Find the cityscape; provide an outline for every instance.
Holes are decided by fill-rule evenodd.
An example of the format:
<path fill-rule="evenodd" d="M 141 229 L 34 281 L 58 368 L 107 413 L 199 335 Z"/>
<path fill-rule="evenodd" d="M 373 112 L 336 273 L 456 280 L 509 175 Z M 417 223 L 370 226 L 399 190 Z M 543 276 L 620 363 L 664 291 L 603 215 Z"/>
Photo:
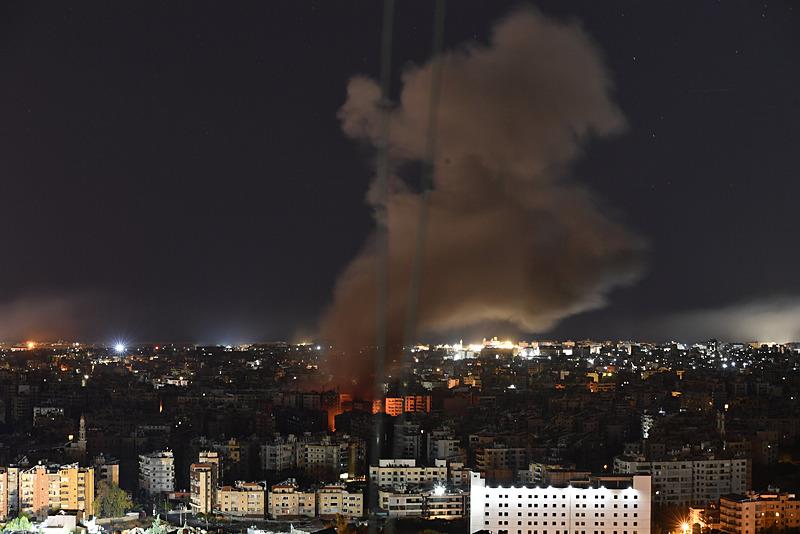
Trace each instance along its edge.
<path fill-rule="evenodd" d="M 414 356 L 404 375 L 388 379 L 383 398 L 361 398 L 341 389 L 319 390 L 320 364 L 328 349 L 318 344 L 251 344 L 236 346 L 146 345 L 25 342 L 0 348 L 3 430 L 0 511 L 7 520 L 21 514 L 47 522 L 55 509 L 103 520 L 118 505 L 107 493 L 120 488 L 129 496 L 123 507 L 169 521 L 194 527 L 243 525 L 269 529 L 291 521 L 296 529 L 316 531 L 337 520 L 365 524 L 367 520 L 447 524 L 446 531 L 512 530 L 642 533 L 675 531 L 675 516 L 692 529 L 719 529 L 736 534 L 772 528 L 796 528 L 800 519 L 800 500 L 781 488 L 794 488 L 800 476 L 797 458 L 800 427 L 800 344 L 703 342 L 694 344 L 593 341 L 511 341 L 492 338 L 470 344 L 415 345 L 407 351 Z M 369 449 L 376 425 L 381 428 L 379 461 L 371 462 Z"/>
<path fill-rule="evenodd" d="M 641 2 L 636 0 L 169 0 L 9 0 L 0 4 L 0 443 L 0 534 L 800 534 L 800 268 L 797 143 L 800 138 L 800 5 L 790 0 Z"/>

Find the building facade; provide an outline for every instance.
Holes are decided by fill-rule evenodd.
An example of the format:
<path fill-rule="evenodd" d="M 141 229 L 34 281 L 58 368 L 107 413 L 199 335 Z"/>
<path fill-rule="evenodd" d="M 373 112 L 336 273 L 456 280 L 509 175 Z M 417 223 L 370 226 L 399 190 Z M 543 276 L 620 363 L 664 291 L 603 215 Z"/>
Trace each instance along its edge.
<path fill-rule="evenodd" d="M 318 517 L 328 518 L 340 515 L 350 519 L 357 519 L 363 517 L 364 513 L 363 499 L 363 495 L 360 491 L 354 492 L 348 492 L 344 485 L 336 484 L 321 486 L 316 492 L 317 512 Z"/>
<path fill-rule="evenodd" d="M 621 476 L 593 477 L 585 487 L 564 487 L 500 486 L 488 485 L 480 473 L 472 472 L 471 477 L 469 504 L 469 533 L 483 530 L 496 534 L 650 534 L 651 494 L 651 476 Z"/>
<path fill-rule="evenodd" d="M 50 466 L 38 465 L 19 472 L 18 482 L 19 512 L 41 519 L 46 518 L 50 511 L 61 510 L 79 512 L 85 514 L 92 514 L 95 493 L 93 468 L 81 467 L 77 464 L 59 465 Z M 10 484 L 7 480 L 6 484 L 4 500 L 9 503 Z M 5 477 L 8 481 L 8 470 Z"/>
<path fill-rule="evenodd" d="M 148 454 L 139 456 L 139 486 L 142 491 L 150 495 L 156 495 L 161 493 L 174 491 L 175 485 L 174 457 L 172 451 L 158 451 Z"/>
<path fill-rule="evenodd" d="M 235 486 L 224 486 L 219 488 L 217 492 L 217 497 L 218 509 L 221 513 L 235 517 L 261 519 L 265 518 L 266 508 L 266 492 L 265 487 L 258 483 L 252 482 L 237 482 Z"/>
<path fill-rule="evenodd" d="M 210 514 L 214 508 L 214 502 L 216 499 L 216 479 L 214 475 L 215 468 L 214 464 L 208 463 L 195 463 L 190 466 L 190 506 L 193 513 Z"/>
<path fill-rule="evenodd" d="M 749 493 L 745 495 L 726 495 L 720 498 L 719 508 L 720 516 L 720 529 L 731 534 L 757 534 L 767 529 L 781 530 L 800 527 L 800 502 L 793 493 L 775 493 L 765 494 Z"/>
<path fill-rule="evenodd" d="M 416 460 L 410 459 L 396 459 L 380 459 L 378 466 L 370 466 L 369 473 L 370 483 L 383 488 L 387 488 L 402 485 L 432 485 L 436 483 L 446 484 L 448 475 L 447 462 L 443 460 L 436 460 L 434 466 L 416 466 Z"/>
<path fill-rule="evenodd" d="M 268 512 L 270 517 L 274 519 L 297 517 L 314 517 L 316 513 L 316 501 L 314 492 L 310 492 L 300 491 L 294 479 L 290 479 L 282 483 L 274 485 L 270 488 L 268 495 Z"/>
<path fill-rule="evenodd" d="M 614 473 L 631 475 L 640 474 L 648 474 L 652 475 L 653 495 L 653 503 L 660 505 L 705 505 L 719 500 L 723 494 L 745 494 L 750 488 L 750 460 L 746 458 L 730 458 L 726 459 L 704 458 L 680 460 L 647 461 L 640 459 L 619 457 L 614 460 Z"/>

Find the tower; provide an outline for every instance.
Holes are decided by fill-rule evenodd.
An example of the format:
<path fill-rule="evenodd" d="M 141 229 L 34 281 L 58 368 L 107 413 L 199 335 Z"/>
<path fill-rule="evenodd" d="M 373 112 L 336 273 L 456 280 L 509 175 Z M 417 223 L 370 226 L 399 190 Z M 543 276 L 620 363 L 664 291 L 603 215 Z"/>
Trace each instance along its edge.
<path fill-rule="evenodd" d="M 86 447 L 86 424 L 84 415 L 82 414 L 80 418 L 79 425 L 79 436 L 78 441 L 82 446 L 85 451 Z"/>
<path fill-rule="evenodd" d="M 82 414 L 80 418 L 79 425 L 78 439 L 75 441 L 71 441 L 66 445 L 65 452 L 68 457 L 73 461 L 81 461 L 85 460 L 87 450 L 86 427 L 85 416 Z"/>

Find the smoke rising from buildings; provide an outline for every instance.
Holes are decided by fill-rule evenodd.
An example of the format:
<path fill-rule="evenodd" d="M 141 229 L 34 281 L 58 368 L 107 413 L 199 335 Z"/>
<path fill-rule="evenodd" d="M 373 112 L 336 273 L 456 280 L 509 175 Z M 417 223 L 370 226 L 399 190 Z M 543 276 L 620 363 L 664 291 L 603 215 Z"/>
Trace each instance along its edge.
<path fill-rule="evenodd" d="M 495 26 L 489 46 L 468 45 L 442 55 L 442 78 L 432 190 L 417 317 L 418 333 L 452 330 L 487 322 L 508 322 L 524 332 L 545 332 L 567 316 L 603 306 L 611 289 L 637 281 L 642 268 L 643 240 L 609 214 L 609 209 L 568 172 L 588 139 L 613 135 L 624 129 L 625 119 L 611 98 L 612 83 L 599 51 L 576 22 L 562 23 L 527 9 L 514 12 Z M 424 159 L 432 70 L 431 62 L 404 70 L 398 104 L 390 113 L 390 154 L 395 165 L 387 203 L 389 244 L 387 329 L 390 347 L 402 344 L 419 216 L 421 194 L 408 186 L 402 174 L 403 163 Z M 376 249 L 373 241 L 369 241 L 338 278 L 332 304 L 321 321 L 322 336 L 345 354 L 331 357 L 330 365 L 340 382 L 356 381 L 363 384 L 370 377 L 370 358 L 360 355 L 359 348 L 376 343 Z M 339 113 L 345 135 L 376 146 L 380 135 L 379 85 L 367 77 L 355 77 L 349 81 L 346 100 Z M 371 191 L 367 200 L 374 206 L 377 198 Z"/>

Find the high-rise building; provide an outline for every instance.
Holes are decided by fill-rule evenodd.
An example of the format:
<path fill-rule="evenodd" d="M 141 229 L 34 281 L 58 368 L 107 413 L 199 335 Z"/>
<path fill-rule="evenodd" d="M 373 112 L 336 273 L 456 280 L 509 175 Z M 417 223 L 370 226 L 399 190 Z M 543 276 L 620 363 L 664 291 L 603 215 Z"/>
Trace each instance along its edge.
<path fill-rule="evenodd" d="M 593 477 L 584 487 L 574 486 L 560 487 L 502 486 L 488 485 L 480 473 L 473 472 L 471 476 L 469 532 L 487 531 L 493 534 L 649 534 L 651 515 L 651 476 L 613 476 Z"/>
<path fill-rule="evenodd" d="M 175 483 L 174 457 L 172 451 L 158 451 L 144 455 L 139 455 L 139 485 L 140 489 L 150 495 L 156 495 L 161 493 L 174 491 Z"/>

